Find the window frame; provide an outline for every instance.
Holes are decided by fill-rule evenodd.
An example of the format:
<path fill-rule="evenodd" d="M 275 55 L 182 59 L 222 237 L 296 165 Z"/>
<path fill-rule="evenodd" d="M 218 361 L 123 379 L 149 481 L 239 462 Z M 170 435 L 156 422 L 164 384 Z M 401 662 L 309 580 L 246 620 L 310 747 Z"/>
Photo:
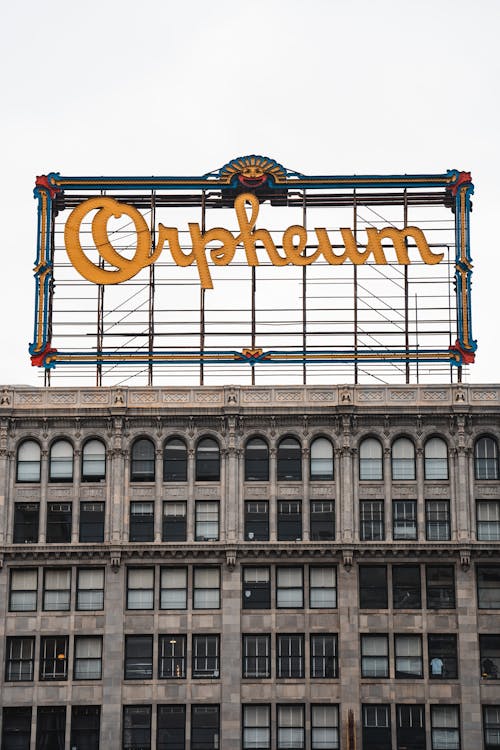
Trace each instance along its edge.
<path fill-rule="evenodd" d="M 424 481 L 449 481 L 449 469 L 448 446 L 447 442 L 440 436 L 435 435 L 428 438 L 424 445 Z M 428 453 L 432 444 L 437 445 L 437 441 L 445 447 L 445 456 L 434 456 L 428 455 Z M 435 468 L 440 464 L 443 465 L 442 461 L 445 461 L 445 471 L 440 471 Z"/>
<path fill-rule="evenodd" d="M 82 450 L 81 475 L 81 481 L 85 483 L 90 482 L 101 482 L 105 481 L 107 464 L 106 459 L 106 446 L 103 441 L 97 438 L 90 438 L 84 442 Z M 99 452 L 90 454 L 91 458 L 85 455 L 89 452 L 89 446 L 98 445 L 103 449 Z"/>
<path fill-rule="evenodd" d="M 101 706 L 83 705 L 72 705 L 71 711 L 70 748 L 79 747 L 94 748 L 97 750 L 99 746 L 100 730 Z"/>
<path fill-rule="evenodd" d="M 394 633 L 394 660 L 395 680 L 408 680 L 419 679 L 423 679 L 423 652 L 422 635 L 413 633 Z M 414 664 L 417 668 L 412 669 L 410 665 L 406 670 L 401 668 L 406 661 L 409 665 Z M 416 645 L 415 653 L 412 653 L 412 649 L 408 647 L 411 643 L 413 649 Z M 403 653 L 406 649 L 407 653 Z M 405 648 L 402 647 L 406 644 Z"/>
<path fill-rule="evenodd" d="M 478 541 L 500 541 L 500 500 L 485 500 L 481 499 L 476 501 L 476 532 Z M 486 516 L 494 516 L 494 518 L 480 518 L 483 514 Z M 493 533 L 489 530 L 492 529 Z"/>
<path fill-rule="evenodd" d="M 73 518 L 72 507 L 72 502 L 66 502 L 47 501 L 46 522 L 46 544 L 69 544 L 72 540 L 72 522 Z"/>
<path fill-rule="evenodd" d="M 244 482 L 253 481 L 269 482 L 269 447 L 267 442 L 261 436 L 253 436 L 246 441 L 244 452 Z M 261 454 L 260 456 L 251 456 L 251 450 Z"/>
<path fill-rule="evenodd" d="M 255 609 L 271 609 L 271 570 L 270 566 L 242 566 L 242 610 Z M 262 580 L 252 580 L 246 577 L 254 573 L 256 578 L 259 575 L 258 570 L 262 576 Z"/>
<path fill-rule="evenodd" d="M 56 635 L 58 636 L 43 635 L 40 639 L 39 672 L 39 681 L 67 681 L 68 677 L 69 651 L 69 637 L 66 635 Z M 49 669 L 52 661 L 53 663 L 53 668 Z M 62 668 L 58 671 L 58 667 Z"/>
<path fill-rule="evenodd" d="M 340 732 L 339 705 L 335 703 L 310 703 L 310 710 L 311 744 L 311 750 L 339 750 L 340 744 Z M 322 710 L 326 716 L 331 713 L 333 717 L 333 723 L 328 723 L 315 721 L 315 714 Z M 327 744 L 326 738 L 328 732 L 332 735 L 332 740 Z M 318 733 L 324 738 L 316 742 L 316 733 Z"/>
<path fill-rule="evenodd" d="M 203 566 L 195 565 L 193 568 L 193 610 L 217 610 L 221 608 L 221 569 L 217 566 Z M 217 581 L 217 586 L 201 586 L 197 578 L 202 573 L 208 573 L 216 573 Z M 211 592 L 214 604 L 210 604 L 210 599 L 207 592 Z M 204 603 L 202 594 L 208 597 Z"/>
<path fill-rule="evenodd" d="M 303 566 L 276 566 L 276 609 L 304 609 L 304 570 Z M 297 573 L 300 580 L 300 586 L 296 585 L 283 585 L 280 581 L 280 576 L 284 576 L 285 571 Z M 297 596 L 296 602 L 289 603 L 285 596 L 283 600 L 284 592 L 288 592 L 290 596 L 293 591 L 300 592 L 300 598 Z M 284 605 L 283 601 L 287 602 Z"/>
<path fill-rule="evenodd" d="M 129 542 L 135 543 L 146 542 L 154 542 L 154 520 L 155 504 L 153 500 L 131 500 L 129 506 Z"/>
<path fill-rule="evenodd" d="M 76 598 L 75 607 L 76 611 L 102 611 L 104 608 L 105 572 L 105 568 L 100 566 L 92 567 L 82 567 L 77 567 Z M 102 588 L 86 587 L 82 588 L 81 581 L 85 573 L 95 574 L 99 572 L 102 577 Z M 93 595 L 101 591 L 100 595 L 96 596 L 96 606 L 93 605 L 93 600 L 89 598 L 89 603 L 94 606 L 82 606 L 82 601 L 81 597 L 83 592 L 92 592 Z"/>
<path fill-rule="evenodd" d="M 104 542 L 105 525 L 105 501 L 80 500 L 79 517 L 79 543 L 100 543 Z"/>
<path fill-rule="evenodd" d="M 35 658 L 35 636 L 7 636 L 6 640 L 5 657 L 5 682 L 31 682 L 34 680 Z M 26 649 L 29 651 L 28 656 L 25 655 Z M 28 670 L 28 676 L 26 676 L 26 667 Z M 19 676 L 14 676 L 16 671 Z M 16 653 L 12 653 L 15 649 Z"/>
<path fill-rule="evenodd" d="M 87 681 L 95 681 L 103 679 L 102 678 L 103 639 L 101 635 L 81 635 L 74 635 L 73 675 L 73 680 L 78 681 L 86 680 Z M 85 641 L 90 642 L 97 646 L 97 655 L 79 655 L 79 650 Z M 83 676 L 84 672 L 80 673 L 80 669 L 84 663 L 95 665 L 95 672 L 88 671 L 89 676 Z"/>
<path fill-rule="evenodd" d="M 49 483 L 72 483 L 74 475 L 74 448 L 72 443 L 66 438 L 56 438 L 51 444 L 49 454 Z M 53 453 L 56 446 L 64 446 L 70 447 L 68 451 L 60 456 L 54 456 Z"/>
<path fill-rule="evenodd" d="M 293 435 L 282 436 L 277 445 L 277 481 L 302 481 L 302 447 L 300 441 Z"/>
<path fill-rule="evenodd" d="M 285 500 L 281 499 L 277 501 L 277 541 L 301 541 L 303 536 L 302 521 L 302 500 Z"/>
<path fill-rule="evenodd" d="M 373 500 L 359 499 L 360 541 L 385 541 L 385 509 L 383 500 Z"/>
<path fill-rule="evenodd" d="M 482 722 L 483 734 L 484 750 L 497 750 L 500 746 L 500 704 L 482 704 Z M 489 742 L 489 732 L 493 732 L 498 740 L 497 742 Z M 492 721 L 488 719 L 488 712 L 492 711 L 494 711 L 497 719 Z"/>
<path fill-rule="evenodd" d="M 34 544 L 38 543 L 39 539 L 40 517 L 40 502 L 15 502 L 14 505 L 13 544 L 23 544 L 27 543 Z M 29 521 L 25 521 L 20 518 L 21 508 L 26 508 L 25 513 L 34 513 L 33 520 Z"/>
<path fill-rule="evenodd" d="M 430 704 L 431 732 L 431 750 L 440 750 L 444 747 L 448 750 L 460 750 L 461 745 L 460 722 L 460 715 L 459 706 L 454 704 Z M 435 720 L 435 715 L 444 709 L 454 709 L 456 716 L 456 726 L 451 726 L 447 724 L 440 725 L 436 725 Z M 449 740 L 446 740 L 446 745 L 441 744 L 441 740 L 438 744 L 435 741 L 435 732 L 445 732 L 447 736 L 451 734 L 450 730 L 456 732 L 457 739 L 458 741 L 452 746 Z"/>
<path fill-rule="evenodd" d="M 309 609 L 337 609 L 337 566 L 333 565 L 309 565 Z M 333 573 L 333 585 L 316 585 L 312 578 L 320 571 Z M 328 602 L 327 599 L 315 599 L 312 592 L 333 592 L 333 595 Z"/>
<path fill-rule="evenodd" d="M 366 565 L 360 564 L 358 567 L 359 589 L 359 605 L 360 609 L 388 609 L 388 588 L 387 565 Z M 361 580 L 369 577 L 369 573 L 373 575 L 377 572 L 377 571 L 384 574 L 380 577 L 384 579 L 382 586 L 382 580 L 376 581 L 376 585 L 366 580 Z M 375 600 L 375 591 L 383 593 L 379 599 Z"/>
<path fill-rule="evenodd" d="M 188 449 L 184 440 L 177 436 L 172 436 L 165 441 L 163 448 L 163 483 L 180 482 L 188 482 Z M 169 469 L 171 465 L 175 470 Z M 170 457 L 166 454 L 170 451 Z M 178 456 L 174 453 L 178 450 Z M 172 448 L 173 444 L 177 447 Z"/>
<path fill-rule="evenodd" d="M 195 500 L 195 541 L 219 541 L 220 537 L 220 502 L 217 500 Z"/>
<path fill-rule="evenodd" d="M 360 441 L 359 446 L 359 458 L 358 473 L 360 481 L 383 481 L 384 475 L 383 446 L 379 439 L 373 436 L 367 436 Z M 367 455 L 363 455 L 366 451 Z"/>
<path fill-rule="evenodd" d="M 477 564 L 476 569 L 477 597 L 478 609 L 484 610 L 485 609 L 500 610 L 500 565 L 489 565 Z M 481 581 L 481 576 L 492 574 L 493 570 L 495 572 L 496 576 L 495 586 L 484 586 L 484 577 Z M 495 591 L 496 591 L 496 596 L 494 599 L 486 598 L 485 593 Z"/>
<path fill-rule="evenodd" d="M 188 586 L 188 570 L 187 566 L 162 566 L 160 569 L 160 610 L 187 610 Z M 182 572 L 184 580 L 184 586 L 166 586 L 164 582 L 164 578 L 168 578 L 168 573 L 177 573 Z M 165 606 L 167 599 L 167 592 L 184 592 L 183 600 L 179 597 L 177 606 L 173 606 L 170 601 L 170 606 Z"/>
<path fill-rule="evenodd" d="M 270 704 L 254 703 L 249 704 L 242 704 L 242 746 L 243 750 L 271 750 L 271 708 Z M 249 722 L 251 712 L 256 713 L 252 719 L 252 723 Z M 265 720 L 258 723 L 260 713 Z M 251 732 L 252 739 L 249 742 L 249 736 Z"/>
<path fill-rule="evenodd" d="M 417 540 L 418 536 L 417 503 L 416 499 L 393 499 L 392 504 L 392 510 L 393 526 L 392 531 L 394 540 L 400 541 Z"/>
<path fill-rule="evenodd" d="M 310 444 L 309 463 L 309 477 L 310 481 L 334 481 L 334 449 L 333 444 L 329 438 L 321 435 L 313 439 Z M 314 456 L 315 448 L 319 444 L 321 455 L 321 448 L 328 446 L 325 452 L 327 455 Z M 321 469 L 316 468 L 321 466 Z"/>
<path fill-rule="evenodd" d="M 277 742 L 277 750 L 287 750 L 292 747 L 295 750 L 305 750 L 305 706 L 301 703 L 276 703 L 277 718 L 276 722 Z M 282 714 L 285 710 L 289 710 L 290 716 L 289 723 L 284 723 L 284 718 Z M 297 723 L 292 723 L 292 713 L 297 713 L 296 719 Z M 295 736 L 300 740 L 300 744 L 296 741 L 291 739 Z M 282 735 L 288 730 L 289 739 L 286 739 L 286 735 Z"/>
<path fill-rule="evenodd" d="M 187 638 L 186 634 L 165 634 L 161 633 L 158 639 L 158 679 L 165 680 L 171 680 L 186 679 L 187 675 Z M 165 668 L 170 664 L 170 669 Z M 170 653 L 166 652 L 170 649 Z"/>
<path fill-rule="evenodd" d="M 136 566 L 127 566 L 126 608 L 128 610 L 154 610 L 155 588 L 155 570 L 154 566 L 146 566 L 142 567 Z M 152 584 L 148 587 L 139 587 L 137 586 L 131 587 L 130 580 L 136 572 L 143 575 L 148 574 L 148 578 L 152 573 Z M 135 591 L 143 591 L 144 602 L 140 602 L 140 606 L 131 606 L 132 601 L 131 592 Z M 146 593 L 148 597 L 146 600 Z"/>
<path fill-rule="evenodd" d="M 305 637 L 304 633 L 276 633 L 276 679 L 305 679 Z"/>
<path fill-rule="evenodd" d="M 458 666 L 457 635 L 454 633 L 427 633 L 429 680 L 453 680 L 458 679 Z M 435 666 L 432 663 L 436 658 L 438 660 Z M 441 645 L 438 644 L 441 640 Z"/>
<path fill-rule="evenodd" d="M 217 440 L 211 436 L 203 436 L 197 441 L 195 452 L 195 482 L 220 482 L 221 463 L 220 446 Z"/>
<path fill-rule="evenodd" d="M 215 748 L 220 746 L 220 704 L 199 704 L 193 703 L 191 706 L 191 745 L 190 750 L 205 750 L 209 745 L 209 739 L 213 740 L 211 745 Z M 206 718 L 204 722 L 200 718 L 204 716 L 208 717 L 211 713 L 216 717 L 215 722 L 211 721 Z M 207 730 L 214 736 L 207 736 Z"/>
<path fill-rule="evenodd" d="M 311 499 L 309 505 L 310 541 L 330 541 L 335 540 L 336 534 L 335 500 L 319 500 Z M 316 510 L 314 506 L 331 506 L 328 508 L 323 508 Z M 324 517 L 328 517 L 326 521 Z"/>
<path fill-rule="evenodd" d="M 214 634 L 192 633 L 192 640 L 191 663 L 191 677 L 193 680 L 202 679 L 221 679 L 220 642 L 220 634 Z M 204 668 L 200 667 L 204 664 Z"/>
<path fill-rule="evenodd" d="M 425 518 L 426 540 L 431 541 L 451 541 L 451 525 L 450 504 L 450 500 L 425 500 Z M 434 509 L 430 506 L 436 506 Z"/>
<path fill-rule="evenodd" d="M 411 565 L 401 565 L 392 565 L 392 605 L 394 610 L 422 610 L 422 603 L 421 570 L 419 564 Z"/>
<path fill-rule="evenodd" d="M 122 742 L 122 750 L 150 750 L 151 746 L 151 736 L 152 706 L 148 704 L 128 704 L 123 705 Z M 142 715 L 144 719 L 142 724 L 138 724 L 133 718 L 134 712 L 136 716 Z"/>
<path fill-rule="evenodd" d="M 20 707 L 16 706 L 4 706 L 2 709 L 2 750 L 30 750 L 31 740 L 32 710 L 32 706 L 24 706 Z"/>
<path fill-rule="evenodd" d="M 479 634 L 479 648 L 480 672 L 481 680 L 490 681 L 496 681 L 500 679 L 500 634 Z"/>
<path fill-rule="evenodd" d="M 361 676 L 363 679 L 388 679 L 390 675 L 389 670 L 389 641 L 387 633 L 373 633 L 360 633 Z M 374 644 L 381 644 L 381 650 L 379 651 L 374 648 Z M 367 667 L 373 664 L 374 666 Z"/>
<path fill-rule="evenodd" d="M 478 436 L 474 443 L 474 476 L 476 481 L 490 481 L 499 479 L 498 442 L 496 438 L 491 435 L 486 435 Z M 493 455 L 487 455 L 491 451 Z M 479 455 L 483 453 L 486 455 Z"/>
<path fill-rule="evenodd" d="M 309 634 L 310 679 L 339 679 L 338 658 L 338 633 L 318 633 L 314 632 Z"/>
<path fill-rule="evenodd" d="M 361 707 L 362 725 L 362 742 L 363 750 L 377 750 L 382 747 L 392 747 L 391 740 L 391 709 L 389 704 L 364 703 Z M 376 722 L 371 724 L 368 723 L 367 715 L 368 711 L 372 712 L 376 711 Z M 379 723 L 379 711 L 382 719 L 382 711 L 385 716 L 385 723 Z"/>
<path fill-rule="evenodd" d="M 456 595 L 455 572 L 455 568 L 453 564 L 426 564 L 425 568 L 426 572 L 426 603 L 427 609 L 435 610 L 448 609 L 456 609 Z M 429 574 L 432 571 L 441 572 L 442 577 L 445 570 L 452 574 L 449 578 L 450 583 L 446 581 L 442 582 L 438 585 L 431 581 Z M 431 604 L 437 603 L 441 604 L 442 601 L 444 606 L 431 606 Z M 439 602 L 436 595 L 439 590 Z"/>
<path fill-rule="evenodd" d="M 186 704 L 157 704 L 157 727 L 156 750 L 174 750 L 174 748 L 184 749 L 185 745 L 186 731 Z M 168 722 L 161 719 L 162 714 L 167 715 L 177 715 L 181 717 L 181 721 L 176 721 Z M 165 733 L 165 739 L 161 736 Z"/>
<path fill-rule="evenodd" d="M 242 679 L 258 680 L 271 678 L 271 635 L 268 633 L 242 633 Z M 254 669 L 249 668 L 254 663 Z M 262 663 L 264 668 L 259 668 Z"/>
<path fill-rule="evenodd" d="M 141 680 L 152 680 L 154 675 L 153 660 L 153 635 L 147 634 L 124 634 L 124 675 L 123 679 L 132 681 Z M 131 654 L 131 650 L 138 652 Z M 142 668 L 142 672 L 138 673 L 140 668 Z"/>
<path fill-rule="evenodd" d="M 32 612 L 37 610 L 38 586 L 38 576 L 39 578 L 38 568 L 29 567 L 25 568 L 10 568 L 9 585 L 9 612 Z M 13 583 L 14 580 L 18 575 L 20 578 L 22 574 L 34 574 L 35 578 L 35 588 L 14 588 Z M 33 606 L 27 607 L 21 607 L 13 606 L 13 595 L 18 592 L 25 592 L 30 594 L 33 602 Z"/>
<path fill-rule="evenodd" d="M 246 500 L 244 503 L 244 529 L 245 540 L 252 541 L 269 541 L 269 500 Z M 255 512 L 251 506 L 256 506 Z M 259 506 L 263 506 L 259 510 Z"/>
<path fill-rule="evenodd" d="M 415 481 L 416 477 L 416 459 L 415 446 L 412 440 L 406 436 L 400 436 L 392 442 L 391 449 L 391 475 L 392 481 Z M 410 455 L 404 455 L 405 449 L 401 450 L 401 446 L 411 446 Z M 400 452 L 403 455 L 395 455 Z"/>
<path fill-rule="evenodd" d="M 153 441 L 149 438 L 145 436 L 138 436 L 132 443 L 130 451 L 130 482 L 133 483 L 155 482 L 156 472 L 156 447 Z M 146 452 L 146 446 L 148 446 L 148 450 Z"/>
<path fill-rule="evenodd" d="M 187 505 L 186 501 L 164 501 L 162 507 L 162 542 L 185 542 L 187 539 Z M 166 510 L 175 506 L 183 509 L 184 513 L 166 513 Z M 169 518 L 174 519 L 183 519 L 182 521 L 174 520 L 168 521 Z M 177 531 L 171 531 L 172 526 Z"/>
<path fill-rule="evenodd" d="M 44 567 L 43 572 L 42 611 L 70 611 L 71 607 L 72 575 L 72 569 L 65 567 Z M 65 574 L 67 583 L 66 586 L 59 586 L 49 585 L 48 580 L 54 574 L 56 574 L 56 581 L 63 576 L 60 574 Z M 52 606 L 50 600 L 50 595 L 54 595 L 54 603 Z"/>

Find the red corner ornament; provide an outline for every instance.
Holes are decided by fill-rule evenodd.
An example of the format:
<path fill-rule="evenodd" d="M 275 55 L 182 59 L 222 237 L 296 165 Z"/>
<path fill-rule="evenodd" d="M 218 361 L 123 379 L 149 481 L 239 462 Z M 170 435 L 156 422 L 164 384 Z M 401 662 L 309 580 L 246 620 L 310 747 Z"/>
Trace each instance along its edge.
<path fill-rule="evenodd" d="M 449 348 L 450 351 L 458 353 L 461 357 L 461 364 L 469 364 L 474 363 L 475 359 L 475 353 L 469 350 L 464 350 L 460 344 L 459 340 L 457 339 L 454 345 Z"/>
<path fill-rule="evenodd" d="M 248 359 L 254 359 L 262 355 L 263 351 L 263 349 L 262 348 L 254 349 L 244 348 L 242 351 L 243 356 L 247 358 Z"/>
<path fill-rule="evenodd" d="M 459 172 L 457 179 L 454 183 L 450 185 L 449 189 L 452 195 L 455 197 L 458 191 L 458 188 L 463 184 L 471 183 L 472 181 L 471 172 Z"/>
<path fill-rule="evenodd" d="M 50 183 L 48 178 L 46 175 L 36 176 L 36 181 L 35 183 L 36 187 L 41 187 L 46 188 L 49 192 L 51 199 L 54 199 L 57 194 L 61 192 L 60 188 L 51 184 Z"/>
<path fill-rule="evenodd" d="M 50 342 L 46 344 L 43 350 L 31 356 L 31 362 L 32 366 L 44 366 L 46 357 L 51 354 L 57 352 L 57 349 L 50 347 Z"/>

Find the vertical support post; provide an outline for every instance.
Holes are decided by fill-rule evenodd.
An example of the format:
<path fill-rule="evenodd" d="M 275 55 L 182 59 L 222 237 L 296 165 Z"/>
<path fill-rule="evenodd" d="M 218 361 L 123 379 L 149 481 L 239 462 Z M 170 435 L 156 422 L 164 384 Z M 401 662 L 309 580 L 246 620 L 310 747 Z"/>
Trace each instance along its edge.
<path fill-rule="evenodd" d="M 410 384 L 409 341 L 409 278 L 408 273 L 409 265 L 404 265 L 404 304 L 405 326 L 405 353 L 406 357 L 405 362 L 405 380 L 406 384 Z M 405 187 L 404 192 L 404 228 L 408 227 L 408 199 L 407 190 Z M 408 249 L 408 241 L 405 236 L 405 244 Z"/>
<path fill-rule="evenodd" d="M 305 385 L 307 381 L 307 368 L 306 361 L 307 339 L 307 276 L 306 272 L 307 266 L 302 266 L 302 325 L 303 329 L 302 333 L 303 367 L 303 384 Z M 307 231 L 307 213 L 306 190 L 304 189 L 303 193 L 302 216 L 302 224 Z M 307 254 L 307 243 L 304 253 Z"/>
<path fill-rule="evenodd" d="M 98 285 L 97 296 L 97 317 L 96 346 L 97 350 L 96 354 L 97 358 L 96 373 L 96 386 L 98 387 L 102 386 L 102 363 L 101 358 L 103 346 L 103 338 L 104 332 L 103 328 L 104 308 L 104 285 Z M 104 260 L 99 254 L 99 268 L 104 270 Z M 106 191 L 102 190 L 100 195 L 105 195 Z"/>
<path fill-rule="evenodd" d="M 252 283 L 251 292 L 251 347 L 254 352 L 256 345 L 256 266 L 251 266 L 251 285 Z M 255 386 L 255 365 L 251 365 L 251 384 Z"/>
<path fill-rule="evenodd" d="M 358 270 L 357 265 L 353 264 L 353 276 L 354 328 L 354 383 L 358 385 L 358 339 L 357 335 L 358 331 Z M 357 203 L 356 190 L 354 187 L 353 192 L 353 231 L 355 243 L 357 248 Z"/>
<path fill-rule="evenodd" d="M 149 309 L 148 332 L 148 385 L 153 386 L 153 359 L 152 359 L 154 348 L 154 331 L 155 277 L 155 268 L 153 263 L 149 268 Z M 151 252 L 153 252 L 156 245 L 155 227 L 156 225 L 156 210 L 155 191 L 151 191 L 151 213 L 150 230 L 152 242 Z"/>
<path fill-rule="evenodd" d="M 417 294 L 415 294 L 415 336 L 416 342 L 415 340 L 416 350 L 416 383 L 419 384 L 419 353 L 418 330 L 418 307 Z"/>
<path fill-rule="evenodd" d="M 204 364 L 203 357 L 204 359 L 205 336 L 205 290 L 200 287 L 200 380 L 199 384 L 204 386 Z M 202 232 L 205 233 L 206 205 L 206 195 L 205 191 L 202 191 L 201 206 L 201 224 Z"/>

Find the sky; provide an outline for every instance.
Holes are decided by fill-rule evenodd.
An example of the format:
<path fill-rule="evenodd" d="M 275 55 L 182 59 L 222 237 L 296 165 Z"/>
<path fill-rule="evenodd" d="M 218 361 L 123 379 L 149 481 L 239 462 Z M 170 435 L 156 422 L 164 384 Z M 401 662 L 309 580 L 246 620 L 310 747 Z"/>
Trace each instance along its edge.
<path fill-rule="evenodd" d="M 25 2 L 4 4 L 0 37 L 0 74 L 2 150 L 1 210 L 4 269 L 0 277 L 1 332 L 0 383 L 41 384 L 37 370 L 30 365 L 28 347 L 33 338 L 34 266 L 36 244 L 36 205 L 32 192 L 36 175 L 55 171 L 65 175 L 161 175 L 200 174 L 215 170 L 236 156 L 253 153 L 269 155 L 288 168 L 307 174 L 375 174 L 442 173 L 452 168 L 471 172 L 475 186 L 471 239 L 474 268 L 472 298 L 473 336 L 479 341 L 476 362 L 470 371 L 470 382 L 499 383 L 500 351 L 498 344 L 498 215 L 495 196 L 499 171 L 498 153 L 500 57 L 497 52 L 500 27 L 499 0 L 308 0 L 185 0 L 181 3 L 170 0 L 88 0 L 84 3 Z"/>

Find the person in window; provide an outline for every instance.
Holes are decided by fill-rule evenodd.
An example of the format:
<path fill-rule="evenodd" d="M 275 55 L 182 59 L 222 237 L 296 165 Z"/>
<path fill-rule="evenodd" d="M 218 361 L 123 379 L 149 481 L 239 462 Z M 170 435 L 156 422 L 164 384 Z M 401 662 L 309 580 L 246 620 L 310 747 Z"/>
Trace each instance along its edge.
<path fill-rule="evenodd" d="M 442 677 L 444 672 L 444 663 L 440 657 L 436 656 L 430 662 L 430 669 L 432 677 Z"/>
<path fill-rule="evenodd" d="M 498 675 L 498 668 L 496 664 L 489 658 L 485 658 L 482 662 L 482 677 L 488 679 L 497 679 Z"/>

